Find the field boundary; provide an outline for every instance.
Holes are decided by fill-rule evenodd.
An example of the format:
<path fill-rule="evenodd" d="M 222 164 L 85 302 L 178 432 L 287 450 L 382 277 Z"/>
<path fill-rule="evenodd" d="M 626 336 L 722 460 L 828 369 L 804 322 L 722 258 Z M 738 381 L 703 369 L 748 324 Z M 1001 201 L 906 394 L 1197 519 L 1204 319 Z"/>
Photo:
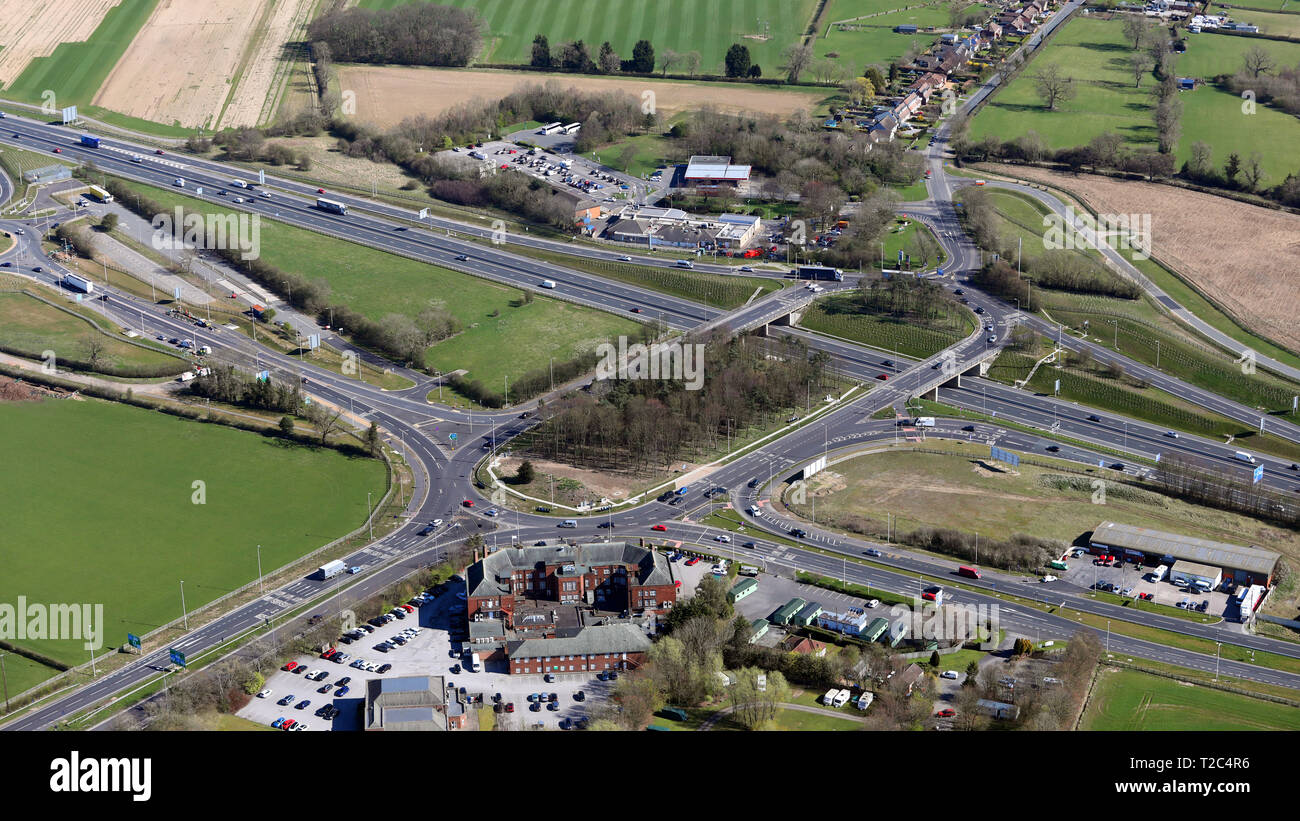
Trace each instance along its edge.
<path fill-rule="evenodd" d="M 1185 276 L 1164 262 L 1154 254 L 1148 254 L 1149 260 L 1197 295 L 1228 321 L 1236 329 L 1248 337 L 1255 338 L 1293 357 L 1300 355 L 1287 346 L 1243 325 L 1240 320 Z M 991 176 L 1000 176 L 1009 181 L 1046 191 L 1062 194 L 1079 205 L 1094 217 L 1099 213 L 1087 199 L 1070 189 L 1055 183 L 1046 183 L 1012 176 L 1003 171 L 992 171 L 982 169 Z M 1238 351 L 1228 350 L 1179 319 L 1166 304 L 1157 299 L 1150 299 L 1162 313 L 1176 320 L 1196 337 L 1214 348 L 1234 356 L 1240 355 Z M 1224 196 L 1218 192 L 1195 186 L 1175 185 L 1165 180 L 1157 184 L 1214 196 Z M 1268 207 L 1265 203 L 1254 202 L 1243 198 L 1227 196 L 1223 198 L 1244 204 Z M 1097 176 L 1124 181 L 1134 181 L 1130 176 L 1105 174 Z M 1209 320 L 1196 314 L 1191 308 L 1180 303 L 1180 307 L 1213 327 Z M 1289 213 L 1300 213 L 1297 209 L 1289 209 L 1275 204 L 1269 209 Z M 1266 371 L 1285 380 L 1289 378 L 1277 373 L 1265 365 L 1259 365 Z M 1050 165 L 1034 165 L 1048 171 L 1060 171 L 1064 170 Z M 1154 285 L 1139 269 L 1138 274 L 1149 284 Z M 1103 259 L 1109 269 L 1117 270 L 1110 261 Z M 1123 278 L 1133 280 L 1130 276 L 1119 271 Z"/>

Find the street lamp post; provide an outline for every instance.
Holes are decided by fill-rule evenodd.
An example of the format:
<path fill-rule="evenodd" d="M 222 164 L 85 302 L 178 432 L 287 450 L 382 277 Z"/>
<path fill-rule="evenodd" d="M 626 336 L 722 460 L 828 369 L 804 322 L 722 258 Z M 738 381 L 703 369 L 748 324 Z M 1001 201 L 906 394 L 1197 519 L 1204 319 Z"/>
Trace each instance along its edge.
<path fill-rule="evenodd" d="M 188 616 L 184 597 L 183 580 L 180 580 L 180 592 L 182 604 L 184 627 L 188 632 Z"/>

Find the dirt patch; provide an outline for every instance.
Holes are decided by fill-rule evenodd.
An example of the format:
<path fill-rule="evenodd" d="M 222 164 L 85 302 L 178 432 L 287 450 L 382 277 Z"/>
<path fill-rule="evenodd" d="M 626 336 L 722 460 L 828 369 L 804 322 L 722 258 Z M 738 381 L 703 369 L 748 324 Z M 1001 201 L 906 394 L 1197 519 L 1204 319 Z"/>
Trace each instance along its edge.
<path fill-rule="evenodd" d="M 220 127 L 256 125 L 282 73 L 284 46 L 300 27 L 312 4 L 311 0 L 290 0 L 271 6 L 273 0 L 214 0 L 201 4 L 180 0 L 162 0 L 107 78 L 93 103 L 122 113 L 162 123 L 210 127 L 220 119 Z M 238 77 L 236 93 L 231 95 L 231 83 Z"/>
<path fill-rule="evenodd" d="M 0 402 L 37 401 L 47 398 L 64 398 L 69 396 L 69 392 L 14 379 L 9 377 L 0 376 Z"/>
<path fill-rule="evenodd" d="M 569 75 L 554 75 L 500 71 L 394 67 L 346 66 L 338 70 L 340 87 L 355 94 L 357 119 L 372 126 L 388 128 L 408 117 L 422 114 L 432 116 L 473 100 L 499 100 L 523 86 L 551 81 L 586 92 L 623 91 L 640 100 L 644 91 L 653 90 L 658 113 L 667 117 L 684 110 L 693 110 L 709 104 L 723 112 L 788 116 L 796 111 L 812 109 L 825 92 L 813 93 L 737 85 L 715 86 L 679 82 Z"/>
<path fill-rule="evenodd" d="M 306 154 L 312 162 L 310 173 L 313 179 L 353 186 L 365 186 L 373 182 L 380 189 L 395 190 L 412 178 L 390 163 L 377 163 L 363 157 L 348 157 L 337 149 L 337 139 L 326 136 L 316 138 L 301 137 L 269 140 L 268 145 L 281 145 L 290 148 L 297 154 Z M 272 166 L 267 172 L 273 175 L 275 170 Z M 411 196 L 420 194 L 418 190 Z"/>
<path fill-rule="evenodd" d="M 1175 269 L 1239 323 L 1288 348 L 1300 351 L 1300 326 L 1293 321 L 1300 298 L 1300 217 L 1199 192 L 1156 184 L 1008 166 L 992 166 L 1007 175 L 1058 185 L 1081 196 L 1088 205 L 1102 213 L 1151 214 L 1153 255 Z"/>
<path fill-rule="evenodd" d="M 551 499 L 551 477 L 554 477 L 555 492 L 554 499 L 556 503 L 574 505 L 584 502 L 598 502 L 602 497 L 617 501 L 639 492 L 645 485 L 646 479 L 642 477 L 626 477 L 582 469 L 570 465 L 543 460 L 531 459 L 535 472 L 535 481 L 526 489 L 515 486 L 514 490 L 545 500 Z M 514 477 L 523 458 L 507 457 L 500 460 L 494 471 L 498 477 Z"/>
<path fill-rule="evenodd" d="M 1020 476 L 1019 472 L 989 465 L 988 463 L 981 461 L 973 462 L 972 471 L 979 475 L 984 477 L 1003 478 L 1011 476 Z"/>
<path fill-rule="evenodd" d="M 0 83 L 7 87 L 25 70 L 32 59 L 51 55 L 58 44 L 87 41 L 109 11 L 119 4 L 121 0 L 0 0 Z"/>
<path fill-rule="evenodd" d="M 823 471 L 816 474 L 807 481 L 809 494 L 820 497 L 844 490 L 848 487 L 847 481 L 843 475 L 830 471 Z"/>

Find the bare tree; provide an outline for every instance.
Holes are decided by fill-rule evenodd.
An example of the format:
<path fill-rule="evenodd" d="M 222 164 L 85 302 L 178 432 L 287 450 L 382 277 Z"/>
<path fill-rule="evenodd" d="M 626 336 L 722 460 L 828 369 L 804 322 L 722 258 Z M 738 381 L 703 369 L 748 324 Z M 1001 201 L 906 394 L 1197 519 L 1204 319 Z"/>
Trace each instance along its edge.
<path fill-rule="evenodd" d="M 1135 88 L 1140 87 L 1141 79 L 1154 65 L 1154 61 L 1149 53 L 1142 51 L 1134 51 L 1128 58 L 1129 67 L 1134 79 L 1135 84 Z"/>
<path fill-rule="evenodd" d="M 1047 106 L 1049 111 L 1054 111 L 1059 104 L 1073 98 L 1077 92 L 1074 80 L 1063 72 L 1059 64 L 1050 64 L 1043 67 L 1034 78 L 1037 92 Z"/>
<path fill-rule="evenodd" d="M 803 42 L 789 46 L 782 54 L 782 67 L 786 71 L 788 80 L 792 83 L 797 83 L 802 72 L 808 68 L 814 56 L 814 51 L 811 43 Z"/>
<path fill-rule="evenodd" d="M 664 49 L 659 56 L 659 64 L 662 70 L 664 76 L 671 71 L 673 67 L 678 65 L 684 62 L 685 56 L 671 49 Z"/>
<path fill-rule="evenodd" d="M 1136 15 L 1128 15 L 1123 24 L 1123 34 L 1126 40 L 1130 43 L 1133 50 L 1138 50 L 1149 36 L 1151 29 L 1145 17 Z"/>
<path fill-rule="evenodd" d="M 1252 78 L 1257 78 L 1273 69 L 1276 64 L 1274 58 L 1260 46 L 1253 46 L 1243 54 L 1243 61 L 1246 71 L 1250 73 Z"/>
<path fill-rule="evenodd" d="M 1253 191 L 1257 189 L 1266 175 L 1263 170 L 1262 163 L 1262 158 L 1259 152 L 1252 152 L 1241 167 L 1241 174 L 1247 186 L 1247 189 Z"/>
<path fill-rule="evenodd" d="M 1211 167 L 1212 157 L 1212 146 L 1205 142 L 1201 141 L 1197 141 L 1192 144 L 1190 156 L 1188 162 L 1189 169 L 1196 174 L 1203 174 Z"/>
<path fill-rule="evenodd" d="M 92 333 L 87 335 L 83 340 L 83 347 L 86 353 L 87 362 L 92 371 L 97 371 L 106 347 L 106 343 L 103 337 L 97 333 Z"/>
<path fill-rule="evenodd" d="M 698 51 L 693 50 L 684 55 L 685 70 L 689 76 L 694 77 L 698 75 L 702 62 L 702 57 Z"/>

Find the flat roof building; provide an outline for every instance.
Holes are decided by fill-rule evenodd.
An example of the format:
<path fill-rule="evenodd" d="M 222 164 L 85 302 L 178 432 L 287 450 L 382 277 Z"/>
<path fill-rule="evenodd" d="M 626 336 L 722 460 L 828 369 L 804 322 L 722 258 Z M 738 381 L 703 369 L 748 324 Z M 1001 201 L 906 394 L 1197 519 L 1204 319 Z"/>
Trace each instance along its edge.
<path fill-rule="evenodd" d="M 751 165 L 732 165 L 730 156 L 711 156 L 698 155 L 690 157 L 683 178 L 688 185 L 716 185 L 721 183 L 736 184 L 748 180 L 751 172 Z"/>

